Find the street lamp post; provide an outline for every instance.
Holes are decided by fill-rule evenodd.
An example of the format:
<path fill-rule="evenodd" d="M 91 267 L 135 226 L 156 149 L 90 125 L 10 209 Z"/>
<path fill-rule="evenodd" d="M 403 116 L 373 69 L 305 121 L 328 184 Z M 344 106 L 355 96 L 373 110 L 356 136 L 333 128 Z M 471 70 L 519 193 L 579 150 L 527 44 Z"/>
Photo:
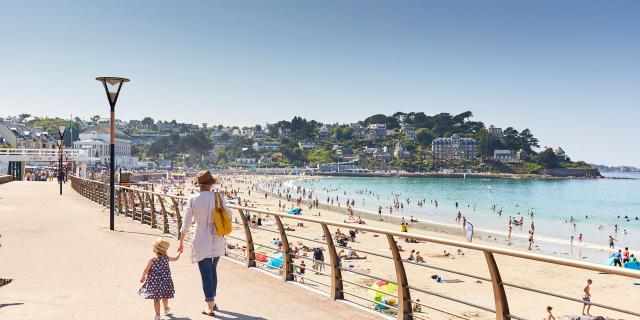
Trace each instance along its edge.
<path fill-rule="evenodd" d="M 59 146 L 59 168 L 58 175 L 60 195 L 62 195 L 62 188 L 63 178 L 62 174 L 63 167 L 62 169 L 63 163 L 63 154 L 64 140 L 64 136 L 66 128 L 67 127 L 63 125 L 59 125 L 61 126 L 58 126 L 58 132 L 60 137 Z"/>
<path fill-rule="evenodd" d="M 124 82 L 129 82 L 129 79 L 117 77 L 97 77 L 96 80 L 102 82 L 110 105 L 110 146 L 110 230 L 114 230 L 115 204 L 115 106 L 121 89 Z"/>

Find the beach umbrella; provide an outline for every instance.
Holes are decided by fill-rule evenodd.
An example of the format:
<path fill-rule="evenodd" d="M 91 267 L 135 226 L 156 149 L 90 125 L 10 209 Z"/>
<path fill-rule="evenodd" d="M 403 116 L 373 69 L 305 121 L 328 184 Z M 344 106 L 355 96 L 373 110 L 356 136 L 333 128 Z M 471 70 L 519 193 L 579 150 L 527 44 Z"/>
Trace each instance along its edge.
<path fill-rule="evenodd" d="M 381 303 L 385 294 L 392 295 L 397 289 L 397 285 L 393 283 L 385 282 L 387 281 L 378 280 L 369 287 L 373 290 L 368 290 L 368 293 L 372 296 L 374 300 Z"/>

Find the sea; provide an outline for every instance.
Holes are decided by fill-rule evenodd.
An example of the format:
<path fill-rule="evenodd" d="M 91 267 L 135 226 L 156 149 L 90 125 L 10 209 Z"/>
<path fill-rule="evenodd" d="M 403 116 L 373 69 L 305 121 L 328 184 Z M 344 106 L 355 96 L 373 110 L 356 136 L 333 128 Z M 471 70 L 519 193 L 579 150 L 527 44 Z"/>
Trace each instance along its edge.
<path fill-rule="evenodd" d="M 524 217 L 524 225 L 512 228 L 514 237 L 526 238 L 532 221 L 535 223 L 536 249 L 594 262 L 602 262 L 614 251 L 608 250 L 608 236 L 614 236 L 616 249 L 627 246 L 633 250 L 640 249 L 640 213 L 640 173 L 604 172 L 605 179 L 559 179 L 555 180 L 521 179 L 433 178 L 377 177 L 302 178 L 289 183 L 314 191 L 314 195 L 322 202 L 326 202 L 327 197 L 338 198 L 343 207 L 348 199 L 355 200 L 355 207 L 377 213 L 379 206 L 383 207 L 382 213 L 388 214 L 395 198 L 404 204 L 402 209 L 394 210 L 393 214 L 410 218 L 455 225 L 455 218 L 459 210 L 476 229 L 504 236 L 507 232 L 509 219 Z M 584 241 L 581 245 L 577 237 L 582 233 Z M 424 200 L 424 206 L 418 206 L 418 200 Z M 571 235 L 575 239 L 571 246 Z"/>

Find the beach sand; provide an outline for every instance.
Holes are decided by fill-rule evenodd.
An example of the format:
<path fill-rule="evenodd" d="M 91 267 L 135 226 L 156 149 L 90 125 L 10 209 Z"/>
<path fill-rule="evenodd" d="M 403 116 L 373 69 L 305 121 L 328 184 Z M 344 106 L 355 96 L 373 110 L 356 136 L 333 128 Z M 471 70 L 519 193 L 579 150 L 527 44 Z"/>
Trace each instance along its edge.
<path fill-rule="evenodd" d="M 634 311 L 638 310 L 637 299 L 632 297 L 640 291 L 640 286 L 633 286 L 634 279 L 609 275 L 567 267 L 510 257 L 495 255 L 503 282 L 580 299 L 587 279 L 592 279 L 592 301 Z M 405 260 L 412 249 L 420 251 L 426 262 L 420 265 L 405 263 L 409 286 L 494 309 L 494 301 L 492 287 L 489 281 L 480 280 L 426 267 L 444 268 L 489 279 L 484 253 L 464 249 L 464 255 L 458 255 L 455 247 L 429 243 L 407 243 L 397 238 L 403 249 L 402 256 Z M 511 314 L 526 318 L 543 318 L 547 306 L 553 306 L 556 317 L 567 315 L 579 315 L 582 311 L 582 303 L 547 296 L 505 286 Z M 265 191 L 256 191 L 257 184 L 276 179 L 281 181 L 284 177 L 231 175 L 222 177 L 222 188 L 238 190 L 243 203 L 247 200 L 249 206 L 272 211 L 278 211 L 278 201 L 286 204 L 288 209 L 294 207 L 298 196 L 293 192 L 291 202 L 279 199 L 271 194 L 265 198 Z M 394 264 L 389 259 L 359 252 L 363 256 L 368 259 L 343 261 L 343 267 L 350 267 L 362 273 L 396 282 Z M 493 314 L 475 307 L 462 304 L 412 290 L 412 299 L 420 299 L 421 303 L 429 305 L 474 319 L 495 319 Z M 287 232 L 291 246 L 325 247 L 315 242 L 294 238 L 318 239 L 322 234 L 321 226 L 315 225 L 296 226 L 297 220 L 283 219 L 285 226 L 296 230 Z M 391 256 L 386 237 L 358 233 L 355 241 L 348 244 L 354 251 L 362 250 L 384 256 Z M 409 230 L 423 235 L 459 240 L 464 240 L 462 227 L 457 231 L 450 226 L 432 224 Z M 265 219 L 263 214 L 263 230 L 253 228 L 252 233 L 255 243 L 277 248 L 272 239 L 279 237 L 275 223 Z M 303 215 L 310 216 L 320 214 L 320 218 L 340 222 L 347 220 L 347 215 L 327 208 L 310 209 L 303 204 Z M 370 215 L 361 215 L 369 226 L 399 231 L 399 218 L 387 218 L 383 221 L 377 221 L 377 213 Z M 298 258 L 293 263 L 298 264 L 304 260 L 307 267 L 306 278 L 328 285 L 332 282 L 328 276 L 314 274 L 309 260 Z M 479 233 L 473 241 L 481 244 L 504 246 L 504 238 Z M 603 309 L 593 306 L 590 313 L 619 319 L 635 319 L 633 316 Z M 343 271 L 343 279 L 369 287 L 375 281 L 367 277 Z M 457 319 L 444 313 L 423 307 L 419 316 L 429 319 Z M 366 289 L 345 282 L 345 291 L 367 298 L 371 298 Z M 515 238 L 512 248 L 526 250 L 526 239 Z M 233 237 L 244 238 L 244 231 L 240 225 L 234 225 Z M 306 281 L 309 286 L 327 292 L 329 287 Z M 347 299 L 366 305 L 372 304 L 347 294 Z M 439 275 L 444 281 L 437 284 L 431 275 Z M 245 243 L 230 238 L 229 243 L 241 246 Z M 445 250 L 452 254 L 448 257 L 443 254 Z M 188 195 L 192 192 L 185 188 L 184 194 Z M 328 255 L 325 251 L 325 261 L 328 262 Z M 333 234 L 337 229 L 329 227 Z M 329 267 L 323 271 L 329 275 Z M 340 230 L 347 235 L 349 230 Z"/>

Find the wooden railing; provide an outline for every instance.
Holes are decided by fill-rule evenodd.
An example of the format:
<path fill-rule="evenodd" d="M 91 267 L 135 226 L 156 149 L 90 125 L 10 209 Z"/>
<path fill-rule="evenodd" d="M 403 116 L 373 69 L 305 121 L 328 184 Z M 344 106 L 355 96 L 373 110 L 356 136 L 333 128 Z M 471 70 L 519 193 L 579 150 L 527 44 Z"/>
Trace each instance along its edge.
<path fill-rule="evenodd" d="M 7 183 L 13 181 L 13 177 L 9 175 L 0 175 L 0 184 Z"/>
<path fill-rule="evenodd" d="M 640 272 L 632 269 L 618 268 L 551 256 L 412 233 L 399 232 L 357 224 L 349 224 L 312 217 L 291 215 L 280 212 L 230 205 L 229 207 L 238 211 L 240 220 L 234 217 L 236 227 L 228 238 L 244 243 L 227 250 L 227 256 L 240 260 L 249 268 L 259 267 L 281 276 L 284 281 L 295 281 L 319 288 L 328 288 L 324 292 L 334 299 L 344 300 L 374 308 L 399 319 L 433 319 L 422 312 L 413 311 L 416 307 L 426 309 L 439 315 L 461 319 L 471 319 L 494 318 L 499 320 L 510 319 L 526 319 L 545 311 L 534 312 L 525 309 L 514 312 L 508 304 L 519 299 L 533 299 L 531 294 L 556 299 L 560 304 L 573 303 L 577 311 L 583 303 L 582 299 L 558 293 L 553 282 L 543 284 L 543 289 L 513 282 L 505 282 L 495 256 L 520 259 L 527 264 L 540 264 L 541 269 L 551 271 L 563 267 L 576 268 L 578 272 L 593 271 L 619 278 L 623 284 L 640 278 Z M 119 214 L 159 229 L 166 233 L 178 236 L 182 223 L 181 202 L 187 201 L 186 197 L 168 195 L 132 187 L 118 187 L 116 206 Z M 444 245 L 482 253 L 489 276 L 473 274 L 434 264 L 419 263 L 402 259 L 397 239 L 411 239 L 435 245 Z M 385 259 L 393 262 L 394 280 L 346 266 L 348 260 L 340 259 L 337 244 L 330 228 L 352 229 L 362 233 L 371 233 L 385 240 L 391 255 L 354 248 L 349 249 L 377 260 L 374 268 Z M 408 267 L 429 269 L 472 279 L 478 283 L 486 282 L 491 284 L 492 305 L 483 304 L 467 297 L 460 297 L 426 286 L 412 286 L 406 271 Z M 108 186 L 103 182 L 71 177 L 72 187 L 85 197 L 104 206 L 108 206 Z M 614 305 L 591 302 L 586 304 L 640 320 L 638 302 L 630 303 L 634 299 L 630 292 L 627 300 L 616 300 Z M 303 254 L 295 253 L 292 240 L 321 247 L 328 253 L 328 262 L 315 260 Z M 286 219 L 297 223 L 316 225 L 321 236 L 313 239 L 286 232 L 293 229 L 282 221 Z M 282 263 L 282 267 L 274 268 L 261 261 L 259 247 L 271 249 L 275 252 L 282 252 L 283 258 L 269 257 Z M 294 259 L 307 260 L 327 267 L 329 272 L 314 272 L 299 274 L 294 270 L 304 267 Z M 381 291 L 364 284 L 363 279 L 397 284 L 397 294 Z M 380 301 L 366 296 L 372 292 L 379 292 L 385 296 L 396 298 L 398 303 L 392 303 L 388 300 Z M 262 226 L 252 225 L 249 218 L 252 213 L 264 216 Z M 451 305 L 463 306 L 478 311 L 473 315 L 461 312 Z M 527 280 L 528 274 L 515 274 L 513 281 Z M 280 245 L 271 244 L 272 233 L 282 241 Z M 524 297 L 516 295 L 514 289 L 528 293 Z"/>

